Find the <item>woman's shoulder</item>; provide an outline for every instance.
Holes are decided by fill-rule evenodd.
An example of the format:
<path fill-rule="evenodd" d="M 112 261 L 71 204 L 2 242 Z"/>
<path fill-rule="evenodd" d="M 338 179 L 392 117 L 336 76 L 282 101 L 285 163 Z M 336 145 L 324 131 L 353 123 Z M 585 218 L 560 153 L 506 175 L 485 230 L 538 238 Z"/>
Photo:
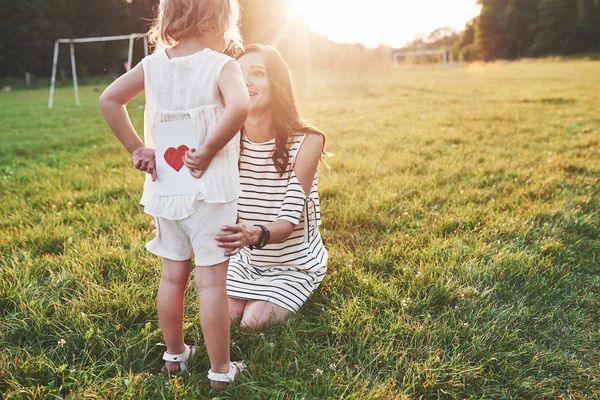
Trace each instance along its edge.
<path fill-rule="evenodd" d="M 324 143 L 324 139 L 323 135 L 316 133 L 307 133 L 305 136 L 304 142 L 306 143 L 307 142 L 313 144 L 318 144 L 322 148 Z"/>
<path fill-rule="evenodd" d="M 301 135 L 292 150 L 292 163 L 295 167 L 299 165 L 308 165 L 312 171 L 313 163 L 315 171 L 317 167 L 323 151 L 324 141 L 322 135 L 311 133 L 306 133 Z"/>
<path fill-rule="evenodd" d="M 290 140 L 293 145 L 300 145 L 299 151 L 304 152 L 308 151 L 309 152 L 318 151 L 319 153 L 322 151 L 324 144 L 324 139 L 322 135 L 315 133 L 307 132 L 309 133 L 301 133 L 291 136 Z"/>

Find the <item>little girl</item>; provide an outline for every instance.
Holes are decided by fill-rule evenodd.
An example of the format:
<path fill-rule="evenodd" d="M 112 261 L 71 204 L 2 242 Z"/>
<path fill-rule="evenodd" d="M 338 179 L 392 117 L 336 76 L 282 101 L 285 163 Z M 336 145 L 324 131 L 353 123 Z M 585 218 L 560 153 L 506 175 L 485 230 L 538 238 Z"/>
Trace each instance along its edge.
<path fill-rule="evenodd" d="M 226 382 L 232 381 L 243 368 L 243 364 L 230 362 L 230 340 L 226 282 L 228 261 L 214 239 L 222 226 L 235 223 L 240 185 L 237 164 L 239 153 L 239 132 L 248 114 L 249 96 L 240 67 L 235 60 L 221 53 L 231 44 L 242 44 L 238 27 L 239 7 L 237 0 L 161 0 L 158 16 L 149 34 L 158 50 L 109 86 L 100 97 L 101 107 L 109 126 L 126 149 L 132 154 L 135 167 L 147 173 L 141 205 L 156 220 L 158 235 L 145 246 L 151 253 L 162 257 L 163 267 L 157 298 L 158 317 L 167 349 L 163 357 L 166 362 L 163 372 L 178 373 L 186 370 L 188 360 L 195 350 L 183 342 L 183 302 L 193 254 L 195 263 L 195 282 L 198 293 L 201 325 L 211 366 L 208 375 L 213 389 L 222 390 Z M 142 92 L 146 95 L 144 144 L 135 131 L 124 106 Z"/>

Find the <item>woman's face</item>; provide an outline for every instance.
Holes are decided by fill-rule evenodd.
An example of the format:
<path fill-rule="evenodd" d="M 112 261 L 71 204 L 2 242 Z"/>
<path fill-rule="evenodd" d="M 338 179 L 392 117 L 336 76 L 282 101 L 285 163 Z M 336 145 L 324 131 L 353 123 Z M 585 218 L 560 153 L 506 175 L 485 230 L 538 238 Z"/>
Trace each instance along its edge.
<path fill-rule="evenodd" d="M 250 111 L 264 110 L 270 106 L 271 100 L 271 88 L 264 59 L 264 57 L 259 52 L 250 52 L 240 57 L 238 61 L 243 71 L 245 80 L 250 96 Z"/>

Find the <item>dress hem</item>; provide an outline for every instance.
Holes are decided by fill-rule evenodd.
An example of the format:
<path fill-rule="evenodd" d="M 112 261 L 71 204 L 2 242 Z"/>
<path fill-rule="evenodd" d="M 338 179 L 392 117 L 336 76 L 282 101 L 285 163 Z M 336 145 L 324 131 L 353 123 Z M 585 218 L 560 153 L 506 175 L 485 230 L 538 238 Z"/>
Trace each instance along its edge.
<path fill-rule="evenodd" d="M 200 197 L 196 198 L 188 208 L 187 212 L 180 215 L 174 215 L 170 213 L 165 212 L 165 210 L 158 212 L 152 212 L 152 210 L 148 210 L 148 204 L 140 202 L 140 204 L 144 207 L 143 211 L 147 214 L 155 218 L 159 217 L 175 221 L 184 219 L 189 217 L 194 214 L 193 203 L 198 201 L 213 204 L 227 204 L 238 200 L 240 194 L 228 200 L 215 200 L 207 199 L 204 197 Z"/>

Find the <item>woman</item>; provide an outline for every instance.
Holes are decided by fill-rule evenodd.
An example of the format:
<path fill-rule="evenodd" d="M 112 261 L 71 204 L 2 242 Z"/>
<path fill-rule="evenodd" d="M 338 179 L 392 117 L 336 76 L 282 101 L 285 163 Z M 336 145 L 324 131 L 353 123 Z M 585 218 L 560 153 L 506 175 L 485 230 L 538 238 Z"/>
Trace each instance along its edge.
<path fill-rule="evenodd" d="M 326 272 L 328 255 L 319 232 L 320 212 L 317 188 L 318 164 L 324 152 L 325 135 L 300 119 L 287 65 L 276 49 L 270 46 L 248 45 L 237 58 L 243 70 L 251 101 L 249 115 L 242 132 L 240 163 L 242 193 L 238 203 L 240 223 L 224 228 L 224 233 L 215 239 L 230 257 L 227 282 L 231 320 L 239 320 L 243 328 L 259 329 L 269 323 L 280 321 L 298 311 L 321 282 Z"/>

